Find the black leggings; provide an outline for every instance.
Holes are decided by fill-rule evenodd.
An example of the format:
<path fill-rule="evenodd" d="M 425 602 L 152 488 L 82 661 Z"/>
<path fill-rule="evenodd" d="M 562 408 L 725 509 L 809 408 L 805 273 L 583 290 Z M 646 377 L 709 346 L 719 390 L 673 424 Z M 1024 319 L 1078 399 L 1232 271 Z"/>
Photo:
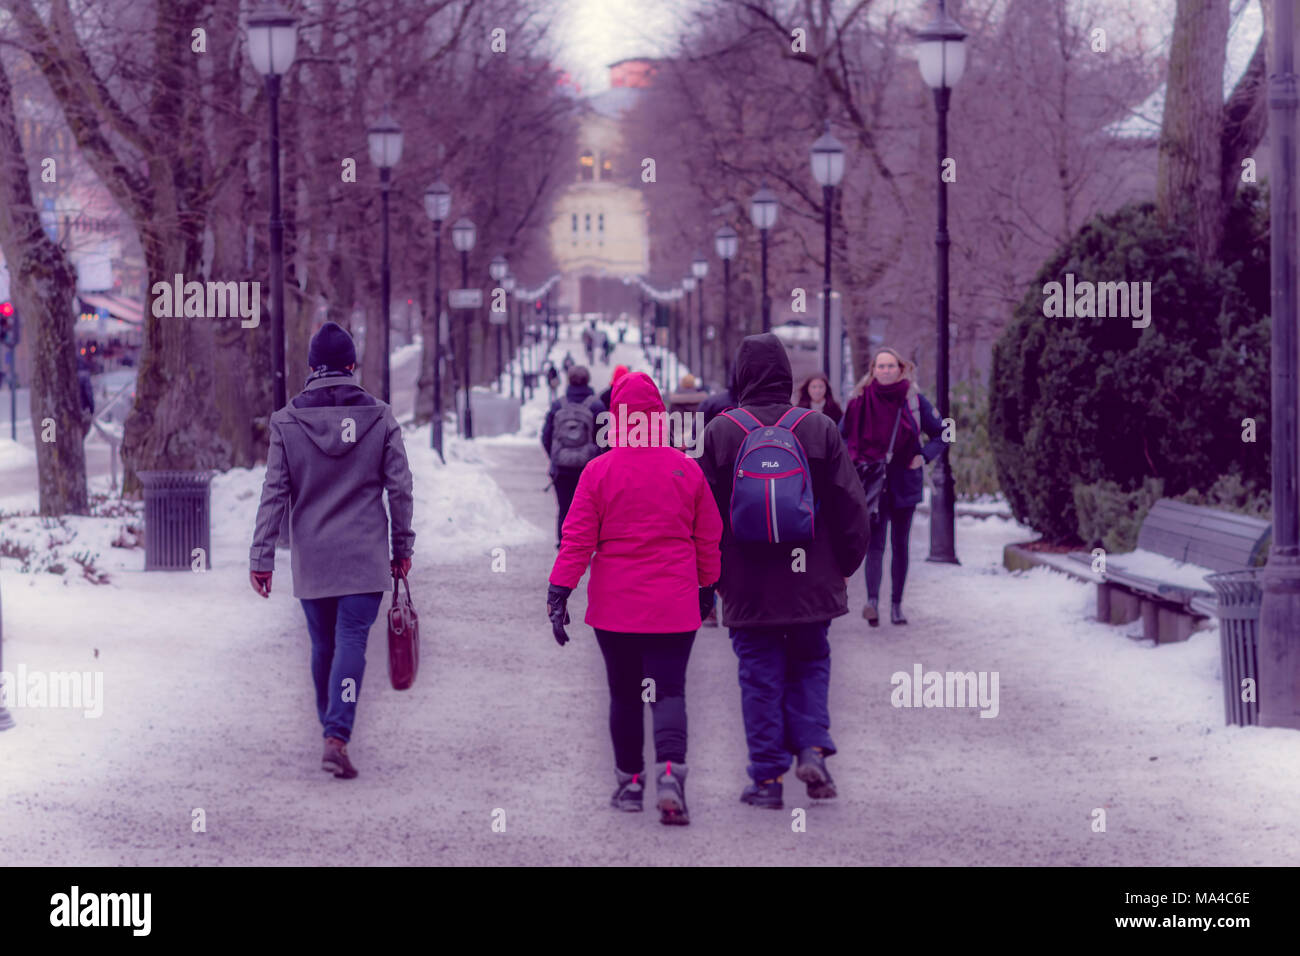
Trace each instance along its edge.
<path fill-rule="evenodd" d="M 653 687 L 652 709 L 656 762 L 686 762 L 687 724 L 684 690 L 686 669 L 696 632 L 645 634 L 634 634 L 596 629 L 597 640 L 605 660 L 610 694 L 609 722 L 617 769 L 627 773 L 641 773 L 644 768 L 643 694 Z M 655 684 L 642 688 L 644 678 L 651 678 Z"/>
<path fill-rule="evenodd" d="M 886 532 L 888 531 L 892 547 L 891 576 L 891 602 L 901 604 L 909 559 L 908 548 L 911 524 L 916 506 L 890 508 L 886 502 L 882 502 L 880 513 L 871 523 L 867 557 L 864 566 L 868 599 L 878 600 L 882 575 Z"/>

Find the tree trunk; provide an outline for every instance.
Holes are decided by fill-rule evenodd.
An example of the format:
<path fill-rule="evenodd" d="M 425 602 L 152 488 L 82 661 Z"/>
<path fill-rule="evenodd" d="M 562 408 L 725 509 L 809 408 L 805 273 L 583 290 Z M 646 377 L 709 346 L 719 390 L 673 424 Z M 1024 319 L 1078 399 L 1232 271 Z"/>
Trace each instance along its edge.
<path fill-rule="evenodd" d="M 1216 259 L 1223 232 L 1225 209 L 1222 198 L 1223 75 L 1229 19 L 1229 4 L 1223 0 L 1178 0 L 1171 44 L 1165 103 L 1159 146 L 1156 201 L 1159 212 L 1166 222 L 1186 224 L 1194 237 L 1197 253 L 1204 262 Z"/>
<path fill-rule="evenodd" d="M 0 142 L 7 146 L 0 158 L 0 241 L 12 278 L 12 293 L 24 334 L 32 338 L 31 420 L 37 453 L 40 513 L 44 515 L 87 514 L 88 506 L 83 440 L 90 421 L 81 408 L 77 374 L 72 295 L 76 287 L 76 276 L 62 249 L 50 240 L 42 227 L 30 189 L 29 173 L 19 134 L 7 70 L 0 61 Z"/>

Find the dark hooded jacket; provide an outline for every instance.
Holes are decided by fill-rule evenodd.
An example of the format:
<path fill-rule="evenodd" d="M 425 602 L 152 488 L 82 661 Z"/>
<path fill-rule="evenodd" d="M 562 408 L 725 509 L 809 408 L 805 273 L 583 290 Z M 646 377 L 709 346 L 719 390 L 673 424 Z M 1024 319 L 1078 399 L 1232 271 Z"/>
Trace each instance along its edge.
<path fill-rule="evenodd" d="M 824 415 L 809 415 L 794 429 L 809 461 L 817 512 L 815 540 L 798 545 L 736 542 L 729 525 L 732 468 L 746 433 L 731 419 L 720 415 L 705 429 L 703 454 L 700 461 L 723 520 L 721 592 L 724 625 L 730 627 L 782 626 L 825 621 L 848 612 L 845 578 L 851 576 L 861 564 L 868 546 L 867 506 L 862 486 L 835 424 Z M 791 406 L 793 378 L 787 353 L 778 338 L 770 333 L 744 338 L 737 356 L 735 380 L 739 405 L 765 424 L 774 424 Z"/>

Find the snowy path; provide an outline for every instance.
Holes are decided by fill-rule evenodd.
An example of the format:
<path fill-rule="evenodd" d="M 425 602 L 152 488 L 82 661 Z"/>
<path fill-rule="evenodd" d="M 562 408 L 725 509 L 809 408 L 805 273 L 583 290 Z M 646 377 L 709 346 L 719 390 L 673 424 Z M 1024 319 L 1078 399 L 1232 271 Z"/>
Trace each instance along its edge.
<path fill-rule="evenodd" d="M 832 717 L 840 800 L 813 805 L 790 774 L 783 813 L 739 805 L 746 759 L 735 662 L 725 630 L 701 629 L 688 671 L 690 828 L 662 828 L 654 814 L 617 814 L 606 806 L 612 779 L 603 666 L 590 628 L 574 623 L 569 646 L 556 647 L 544 616 L 545 581 L 553 558 L 554 495 L 545 486 L 545 458 L 535 442 L 479 441 L 479 455 L 519 515 L 540 530 L 524 543 L 482 541 L 480 558 L 434 565 L 417 554 L 411 580 L 425 639 L 420 679 L 407 693 L 388 688 L 382 618 L 373 631 L 352 753 L 362 776 L 344 783 L 322 774 L 301 611 L 279 576 L 270 602 L 209 575 L 186 576 L 187 587 L 209 589 L 202 619 L 172 610 L 166 582 L 154 584 L 153 614 L 125 635 L 94 637 L 115 607 L 111 591 L 83 589 L 33 653 L 103 669 L 116 694 L 102 719 L 84 722 L 63 711 L 20 711 L 18 729 L 0 734 L 0 842 L 12 864 L 475 864 L 1296 865 L 1300 734 L 1222 727 L 1216 632 L 1198 632 L 1185 644 L 1150 649 L 1088 619 L 1092 589 L 1044 571 L 1012 576 L 999 565 L 1002 544 L 1031 536 L 1007 522 L 958 520 L 959 568 L 927 563 L 928 523 L 914 522 L 905 627 L 869 629 L 858 613 L 865 593 L 859 573 L 851 588 L 851 614 L 833 623 Z M 983 720 L 975 710 L 893 708 L 890 676 L 919 662 L 927 670 L 999 671 L 1000 714 Z M 791 810 L 807 808 L 807 833 L 791 832 Z M 1091 832 L 1092 810 L 1106 807 L 1107 833 Z M 191 832 L 192 809 L 206 811 L 207 833 Z M 570 602 L 577 623 L 585 610 L 585 584 Z M 505 571 L 493 572 L 492 548 L 504 547 Z M 229 547 L 247 546 L 247 529 L 233 529 Z M 491 829 L 497 808 L 505 811 L 506 832 Z"/>

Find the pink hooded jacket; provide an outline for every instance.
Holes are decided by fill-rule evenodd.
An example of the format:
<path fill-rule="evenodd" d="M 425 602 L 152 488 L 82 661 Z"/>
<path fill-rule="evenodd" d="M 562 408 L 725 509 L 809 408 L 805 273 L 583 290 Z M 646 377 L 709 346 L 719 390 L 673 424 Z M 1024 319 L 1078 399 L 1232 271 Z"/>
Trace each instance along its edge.
<path fill-rule="evenodd" d="M 673 633 L 697 630 L 701 624 L 697 588 L 715 583 L 719 577 L 722 522 L 710 489 L 696 461 L 668 444 L 666 430 L 656 429 L 651 414 L 665 412 L 660 393 L 648 375 L 639 371 L 622 377 L 612 388 L 613 418 L 608 427 L 609 450 L 584 467 L 562 530 L 562 544 L 549 579 L 552 584 L 575 588 L 591 563 L 586 623 L 594 628 L 631 633 Z"/>

